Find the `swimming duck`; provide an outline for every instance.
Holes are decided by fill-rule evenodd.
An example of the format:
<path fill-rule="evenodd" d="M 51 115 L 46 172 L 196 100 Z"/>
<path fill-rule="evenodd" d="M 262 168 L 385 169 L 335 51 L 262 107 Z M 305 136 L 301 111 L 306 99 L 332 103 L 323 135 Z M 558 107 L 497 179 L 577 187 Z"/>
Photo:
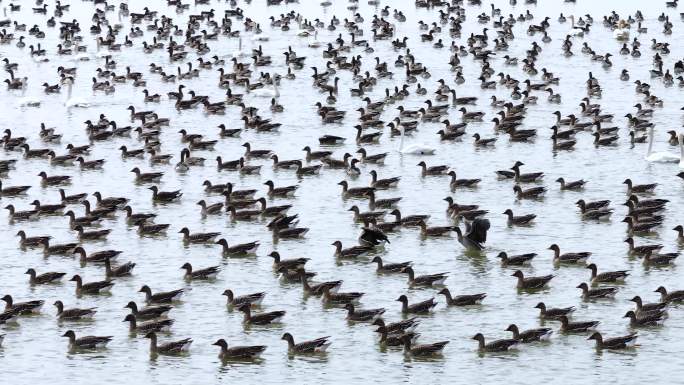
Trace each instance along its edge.
<path fill-rule="evenodd" d="M 155 331 L 149 331 L 144 337 L 150 339 L 150 352 L 152 355 L 159 354 L 176 354 L 183 353 L 188 351 L 193 341 L 192 339 L 188 338 L 176 341 L 167 342 L 160 345 L 157 344 L 157 337 Z"/>
<path fill-rule="evenodd" d="M 519 216 L 514 216 L 514 215 L 511 209 L 508 209 L 502 213 L 506 215 L 507 215 L 508 219 L 507 221 L 509 225 L 524 225 L 528 224 L 533 221 L 536 217 L 536 215 L 534 214 L 530 214 Z"/>
<path fill-rule="evenodd" d="M 27 314 L 39 314 L 44 302 L 43 300 L 34 300 L 23 302 L 19 302 L 15 303 L 11 295 L 5 295 L 0 299 L 6 303 L 4 311 L 13 310 L 22 315 Z"/>
<path fill-rule="evenodd" d="M 286 312 L 284 311 L 277 311 L 267 312 L 256 314 L 251 314 L 251 308 L 250 304 L 244 304 L 240 306 L 239 305 L 238 310 L 244 313 L 244 323 L 258 325 L 265 325 L 273 323 L 279 323 L 281 319 L 285 316 Z"/>
<path fill-rule="evenodd" d="M 219 266 L 214 266 L 198 270 L 194 270 L 191 264 L 187 262 L 180 267 L 186 270 L 184 277 L 191 280 L 204 279 L 202 280 L 211 279 L 215 279 L 218 274 L 220 270 Z"/>
<path fill-rule="evenodd" d="M 410 267 L 412 263 L 411 261 L 396 263 L 384 263 L 380 256 L 375 256 L 372 261 L 373 263 L 377 263 L 377 271 L 384 273 L 396 273 L 401 272 L 401 270 L 407 267 Z"/>
<path fill-rule="evenodd" d="M 560 329 L 562 333 L 581 333 L 593 330 L 600 324 L 600 321 L 581 321 L 569 322 L 567 315 L 561 315 L 557 318 L 561 323 L 561 327 Z"/>
<path fill-rule="evenodd" d="M 421 176 L 436 175 L 446 175 L 449 169 L 449 167 L 445 165 L 432 166 L 428 167 L 424 161 L 422 161 L 416 165 L 421 167 Z"/>
<path fill-rule="evenodd" d="M 447 278 L 446 273 L 429 274 L 417 276 L 416 277 L 413 268 L 409 266 L 402 269 L 401 272 L 408 274 L 408 281 L 410 286 L 437 286 L 442 285 Z"/>
<path fill-rule="evenodd" d="M 111 262 L 111 257 L 107 257 L 104 261 L 105 267 L 105 275 L 107 278 L 118 277 L 130 276 L 136 264 L 130 261 L 115 267 L 112 267 Z"/>
<path fill-rule="evenodd" d="M 148 213 L 133 213 L 131 206 L 126 206 L 122 209 L 127 213 L 127 222 L 133 225 L 138 225 L 154 219 L 156 216 L 156 214 Z"/>
<path fill-rule="evenodd" d="M 538 255 L 535 253 L 529 253 L 517 255 L 508 256 L 507 253 L 502 251 L 496 256 L 501 259 L 503 266 L 518 266 L 529 265 L 534 257 Z"/>
<path fill-rule="evenodd" d="M 590 300 L 602 298 L 610 298 L 614 297 L 618 290 L 616 287 L 609 287 L 593 289 L 589 289 L 589 287 L 584 281 L 575 288 L 582 289 L 582 298 L 585 300 Z"/>
<path fill-rule="evenodd" d="M 430 299 L 409 305 L 407 295 L 401 295 L 396 301 L 402 302 L 402 314 L 425 314 L 430 312 L 437 304 L 434 300 L 434 298 L 430 298 Z"/>
<path fill-rule="evenodd" d="M 552 244 L 548 249 L 554 251 L 554 262 L 563 263 L 570 263 L 568 264 L 577 263 L 583 263 L 593 254 L 590 252 L 581 252 L 565 253 L 561 254 L 559 246 L 556 244 Z"/>
<path fill-rule="evenodd" d="M 48 272 L 37 275 L 35 269 L 30 268 L 24 273 L 30 275 L 29 281 L 31 285 L 41 284 L 45 284 L 54 283 L 60 280 L 67 273 L 57 272 Z"/>
<path fill-rule="evenodd" d="M 164 292 L 160 292 L 153 294 L 151 289 L 148 285 L 143 285 L 139 291 L 145 293 L 145 299 L 147 303 L 166 303 L 179 300 L 181 296 L 185 293 L 186 289 L 179 289 L 171 291 Z"/>
<path fill-rule="evenodd" d="M 667 302 L 648 303 L 644 304 L 640 296 L 635 296 L 629 301 L 635 302 L 636 308 L 635 312 L 638 316 L 658 311 L 664 311 L 668 305 Z"/>
<path fill-rule="evenodd" d="M 661 302 L 665 302 L 667 303 L 684 301 L 684 290 L 681 290 L 668 292 L 664 286 L 661 286 L 653 292 L 657 292 L 661 294 Z"/>
<path fill-rule="evenodd" d="M 90 283 L 83 283 L 81 276 L 77 274 L 73 276 L 70 280 L 76 282 L 76 295 L 87 294 L 99 294 L 103 292 L 109 292 L 115 283 L 109 280 L 89 282 Z"/>
<path fill-rule="evenodd" d="M 551 275 L 532 277 L 524 277 L 523 271 L 517 270 L 510 276 L 518 277 L 517 289 L 539 289 L 545 287 L 554 276 L 555 275 Z"/>
<path fill-rule="evenodd" d="M 57 316 L 60 321 L 72 321 L 86 319 L 92 319 L 97 312 L 96 308 L 75 308 L 65 309 L 62 301 L 58 300 L 53 305 L 57 308 Z"/>
<path fill-rule="evenodd" d="M 174 323 L 175 321 L 171 319 L 152 320 L 138 323 L 135 315 L 131 313 L 127 315 L 122 322 L 129 322 L 129 330 L 132 332 L 139 332 L 143 333 L 152 332 L 168 332 Z"/>
<path fill-rule="evenodd" d="M 478 333 L 471 339 L 478 341 L 478 347 L 479 351 L 484 352 L 503 352 L 516 347 L 520 342 L 518 339 L 503 339 L 492 341 L 488 343 L 485 343 L 485 338 L 482 333 Z"/>
<path fill-rule="evenodd" d="M 344 306 L 347 311 L 347 320 L 354 322 L 368 322 L 377 320 L 385 312 L 385 308 L 371 309 L 356 309 L 353 304 L 349 303 Z"/>
<path fill-rule="evenodd" d="M 27 237 L 26 233 L 22 230 L 19 230 L 16 235 L 20 237 L 20 245 L 23 249 L 23 247 L 34 247 L 41 246 L 43 240 L 49 240 L 53 238 L 50 236 L 39 236 Z"/>
<path fill-rule="evenodd" d="M 632 347 L 635 345 L 638 335 L 634 333 L 624 336 L 616 337 L 607 339 L 603 339 L 603 337 L 600 332 L 595 332 L 586 340 L 596 340 L 596 349 L 623 349 Z"/>
<path fill-rule="evenodd" d="M 436 294 L 445 295 L 447 306 L 465 306 L 480 305 L 486 296 L 486 293 L 459 295 L 452 297 L 450 290 L 447 288 L 443 288 Z"/>
<path fill-rule="evenodd" d="M 227 289 L 221 294 L 226 296 L 228 304 L 232 306 L 240 306 L 245 304 L 249 304 L 252 306 L 259 306 L 265 297 L 266 293 L 262 292 L 247 294 L 240 296 L 235 296 L 231 290 Z"/>
<path fill-rule="evenodd" d="M 563 177 L 556 179 L 556 182 L 560 183 L 561 187 L 559 188 L 562 190 L 580 190 L 584 188 L 584 186 L 587 182 L 581 179 L 579 180 L 566 182 Z"/>
<path fill-rule="evenodd" d="M 657 312 L 652 312 L 637 318 L 635 311 L 629 310 L 624 316 L 623 318 L 630 318 L 630 327 L 650 327 L 662 325 L 664 322 L 664 314 Z"/>
<path fill-rule="evenodd" d="M 61 337 L 69 337 L 69 350 L 76 350 L 85 349 L 90 350 L 94 349 L 105 348 L 108 343 L 112 340 L 113 336 L 85 336 L 77 339 L 75 333 L 71 330 L 67 330 Z"/>
<path fill-rule="evenodd" d="M 586 268 L 592 271 L 591 277 L 592 283 L 606 283 L 611 282 L 624 281 L 629 274 L 629 272 L 625 270 L 623 271 L 613 271 L 597 274 L 597 266 L 592 263 L 587 266 Z"/>
<path fill-rule="evenodd" d="M 336 249 L 335 253 L 335 257 L 340 258 L 356 258 L 361 257 L 366 255 L 374 249 L 370 246 L 363 246 L 365 245 L 357 246 L 351 246 L 353 247 L 342 249 L 342 244 L 339 240 L 332 243 L 332 244 Z"/>
<path fill-rule="evenodd" d="M 227 343 L 224 339 L 220 339 L 211 345 L 219 346 L 221 348 L 221 352 L 219 354 L 219 358 L 223 360 L 240 359 L 256 359 L 265 351 L 267 347 L 262 345 L 252 346 L 238 346 L 228 347 Z"/>
<path fill-rule="evenodd" d="M 302 267 L 298 267 L 296 270 L 302 284 L 303 288 L 306 293 L 318 296 L 322 295 L 326 288 L 327 289 L 334 292 L 338 290 L 341 285 L 343 281 L 340 280 L 336 281 L 330 281 L 312 284 L 308 282 L 307 272 Z M 279 270 L 289 270 L 285 267 L 279 267 Z"/>
<path fill-rule="evenodd" d="M 134 301 L 130 301 L 124 308 L 129 308 L 137 320 L 147 320 L 154 319 L 166 316 L 173 308 L 170 306 L 165 305 L 157 306 L 149 306 L 142 309 L 139 309 L 137 305 Z"/>
<path fill-rule="evenodd" d="M 513 339 L 517 340 L 523 343 L 528 343 L 538 341 L 544 341 L 550 339 L 552 333 L 553 333 L 552 329 L 548 328 L 540 328 L 530 329 L 520 332 L 516 324 L 510 324 L 506 330 L 513 333 Z"/>
<path fill-rule="evenodd" d="M 152 186 L 147 188 L 153 192 L 152 200 L 158 202 L 171 202 L 180 198 L 183 194 L 181 190 L 169 191 L 159 191 L 158 186 Z"/>

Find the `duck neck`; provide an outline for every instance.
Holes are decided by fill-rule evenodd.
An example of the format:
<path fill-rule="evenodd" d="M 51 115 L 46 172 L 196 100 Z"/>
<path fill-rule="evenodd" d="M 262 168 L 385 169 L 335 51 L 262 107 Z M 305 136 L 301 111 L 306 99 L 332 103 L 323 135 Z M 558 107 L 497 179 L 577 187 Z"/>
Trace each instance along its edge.
<path fill-rule="evenodd" d="M 399 151 L 400 153 L 403 149 L 405 132 L 405 129 L 403 125 L 399 124 L 400 128 L 400 138 Z"/>
<path fill-rule="evenodd" d="M 445 297 L 446 298 L 446 302 L 450 304 L 451 303 L 453 302 L 452 296 L 449 290 L 445 288 L 442 293 Z"/>
<path fill-rule="evenodd" d="M 651 127 L 649 130 L 649 142 L 647 150 L 647 155 L 645 156 L 650 156 L 650 153 L 651 155 L 654 139 L 654 129 Z"/>
<path fill-rule="evenodd" d="M 152 353 L 156 353 L 157 351 L 157 339 L 156 335 L 151 335 L 150 338 L 150 352 Z"/>

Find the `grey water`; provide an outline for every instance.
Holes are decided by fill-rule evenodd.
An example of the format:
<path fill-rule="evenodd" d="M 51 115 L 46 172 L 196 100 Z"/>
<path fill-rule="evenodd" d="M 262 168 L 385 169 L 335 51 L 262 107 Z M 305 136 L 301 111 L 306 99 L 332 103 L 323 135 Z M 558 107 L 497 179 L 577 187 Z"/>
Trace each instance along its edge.
<path fill-rule="evenodd" d="M 296 24 L 287 33 L 271 27 L 269 19 L 293 11 L 308 19 L 354 18 L 345 1 L 336 1 L 328 8 L 313 0 L 273 7 L 257 1 L 239 4 L 247 16 L 259 22 L 269 41 L 254 41 L 252 32 L 242 32 L 242 50 L 248 51 L 261 45 L 274 64 L 258 70 L 283 75 L 288 71 L 283 54 L 289 47 L 308 59 L 294 80 L 282 79 L 279 90 L 284 113 L 271 114 L 270 99 L 251 96 L 235 85 L 232 92 L 245 94 L 245 103 L 283 126 L 276 134 L 244 130 L 240 138 L 219 139 L 214 151 L 196 151 L 193 155 L 207 158 L 207 165 L 181 173 L 173 169 L 181 148 L 179 129 L 218 140 L 219 124 L 242 129 L 239 107 L 229 107 L 223 116 L 207 115 L 202 108 L 178 111 L 165 96 L 180 83 L 163 83 L 147 66 L 154 62 L 173 74 L 179 62 L 171 63 L 163 49 L 145 55 L 141 43 L 152 39 L 148 31 L 130 47 L 111 53 L 121 75 L 127 66 L 144 74 L 149 91 L 163 95 L 161 104 L 144 103 L 141 88 L 118 83 L 114 94 L 92 93 L 90 79 L 105 60 L 88 29 L 96 7 L 92 2 L 62 1 L 72 6 L 62 20 L 79 20 L 90 61 L 56 55 L 57 31 L 44 26 L 48 17 L 32 13 L 33 2 L 22 1 L 20 12 L 10 12 L 2 2 L 7 18 L 46 30 L 47 38 L 39 40 L 50 61 L 38 62 L 12 43 L 0 46 L 0 57 L 19 63 L 18 76 L 29 78 L 26 90 L 0 90 L 0 127 L 27 138 L 32 147 L 48 147 L 63 155 L 66 143 L 88 144 L 84 120 L 96 121 L 101 113 L 123 125 L 130 124 L 128 106 L 153 110 L 172 121 L 161 133 L 162 152 L 175 154 L 170 165 L 150 165 L 147 159 L 121 159 L 118 147 L 141 148 L 136 136 L 95 143 L 89 159 L 107 159 L 104 171 L 90 171 L 52 166 L 45 160 L 24 159 L 19 152 L 2 151 L 0 158 L 19 160 L 2 185 L 32 185 L 26 196 L 1 199 L 24 211 L 35 198 L 46 204 L 59 202 L 58 187 L 41 187 L 38 172 L 73 177 L 67 193 L 83 192 L 126 197 L 134 211 L 157 213 L 156 222 L 172 224 L 166 237 L 140 237 L 121 215 L 100 225 L 113 231 L 106 241 L 84 243 L 87 252 L 108 249 L 122 250 L 118 262 L 134 261 L 137 265 L 131 278 L 116 279 L 111 295 L 76 297 L 71 275 L 80 274 L 86 282 L 104 279 L 104 268 L 93 263 L 81 268 L 76 257 L 44 256 L 40 249 L 21 250 L 14 235 L 21 229 L 29 235 L 52 235 L 54 244 L 77 240 L 65 216 L 49 216 L 36 221 L 11 223 L 6 209 L 0 213 L 0 294 L 11 294 L 16 301 L 43 299 L 46 303 L 40 315 L 19 318 L 18 324 L 0 326 L 0 334 L 7 334 L 0 352 L 3 377 L 15 383 L 173 383 L 204 384 L 225 381 L 244 383 L 329 383 L 381 381 L 387 383 L 520 383 L 557 381 L 575 383 L 666 381 L 684 369 L 681 340 L 684 336 L 684 310 L 673 305 L 663 327 L 639 329 L 639 347 L 622 352 L 597 351 L 585 335 L 562 335 L 556 322 L 544 323 L 555 330 L 549 343 L 530 344 L 509 353 L 479 354 L 472 336 L 481 331 L 489 340 L 511 337 L 504 329 L 513 322 L 523 329 L 541 326 L 536 303 L 543 301 L 550 306 L 577 306 L 573 319 L 602 321 L 598 329 L 607 337 L 633 332 L 623 314 L 634 306 L 629 299 L 638 294 L 648 303 L 659 300 L 655 288 L 684 289 L 684 276 L 679 266 L 645 269 L 640 259 L 629 256 L 625 238 L 625 177 L 640 183 L 659 183 L 655 196 L 669 200 L 665 223 L 652 235 L 635 237 L 635 243 L 662 243 L 666 252 L 683 251 L 672 228 L 683 221 L 684 189 L 677 164 L 650 164 L 645 161 L 646 144 L 630 145 L 625 115 L 643 98 L 634 91 L 633 79 L 648 82 L 665 104 L 654 113 L 656 151 L 680 151 L 667 143 L 667 130 L 681 130 L 681 87 L 667 87 L 649 75 L 652 64 L 651 39 L 671 42 L 666 68 L 682 57 L 682 22 L 677 9 L 665 8 L 664 2 L 618 1 L 540 1 L 537 6 L 494 1 L 504 16 L 532 12 L 534 20 L 514 25 L 510 49 L 493 57 L 492 67 L 521 80 L 529 77 L 520 68 L 503 65 L 504 53 L 522 59 L 534 40 L 543 48 L 536 65 L 560 76 L 560 84 L 551 87 L 563 96 L 561 105 L 550 104 L 540 91 L 538 105 L 529 105 L 523 128 L 536 128 L 540 135 L 531 143 L 514 143 L 494 131 L 490 120 L 498 110 L 489 105 L 489 96 L 510 100 L 510 89 L 481 90 L 477 78 L 481 69 L 471 56 L 461 58 L 465 83 L 456 87 L 459 96 L 478 96 L 478 104 L 467 108 L 487 113 L 483 123 L 470 123 L 461 142 L 439 142 L 439 123 L 420 123 L 418 132 L 405 138 L 405 144 L 424 143 L 437 149 L 434 156 L 399 155 L 399 140 L 386 130 L 379 144 L 366 146 L 370 153 L 389 152 L 384 166 L 360 165 L 363 174 L 353 179 L 342 170 L 322 169 L 320 175 L 299 178 L 291 171 L 273 171 L 270 160 L 249 160 L 249 164 L 263 164 L 261 175 L 247 176 L 215 169 L 216 155 L 232 161 L 244 153 L 243 142 L 274 151 L 282 159 L 304 159 L 303 146 L 319 147 L 317 138 L 325 133 L 347 137 L 345 145 L 330 147 L 336 158 L 355 151 L 356 108 L 365 104 L 346 90 L 353 85 L 349 71 L 338 71 L 341 87 L 336 107 L 349 112 L 341 124 L 322 124 L 313 105 L 328 96 L 313 88 L 310 67 L 325 68 L 320 48 L 309 48 L 312 37 L 298 37 Z M 339 262 L 330 243 L 340 239 L 345 247 L 356 244 L 361 227 L 347 210 L 355 203 L 365 211 L 366 201 L 341 199 L 339 181 L 348 180 L 351 186 L 368 186 L 372 168 L 382 177 L 402 176 L 398 188 L 380 192 L 377 197 L 403 197 L 399 206 L 403 214 L 430 214 L 430 226 L 451 224 L 443 198 L 451 196 L 459 203 L 481 205 L 492 225 L 482 256 L 467 255 L 454 236 L 422 239 L 418 230 L 408 227 L 389 235 L 391 243 L 376 254 L 390 262 L 412 260 L 417 274 L 449 272 L 445 285 L 454 293 L 488 293 L 481 307 L 448 309 L 435 289 L 410 289 L 405 275 L 378 275 L 369 259 Z M 381 349 L 373 326 L 347 323 L 345 309 L 324 306 L 318 297 L 304 297 L 301 285 L 280 281 L 267 254 L 274 249 L 285 258 L 310 257 L 307 269 L 317 273 L 315 280 L 345 280 L 341 291 L 363 291 L 362 308 L 384 307 L 387 322 L 403 318 L 396 298 L 405 293 L 412 303 L 436 296 L 439 303 L 432 314 L 420 317 L 420 343 L 450 340 L 441 356 L 422 359 L 408 357 L 399 349 Z M 227 214 L 202 218 L 197 201 L 220 202 L 222 197 L 206 195 L 201 182 L 232 183 L 238 188 L 256 188 L 263 197 L 269 179 L 280 185 L 300 185 L 294 200 L 272 200 L 269 204 L 291 204 L 309 233 L 303 239 L 274 241 L 265 219 L 233 223 Z M 399 38 L 407 35 L 412 54 L 430 70 L 431 78 L 418 81 L 429 90 L 428 96 L 415 95 L 415 83 L 408 98 L 386 107 L 381 119 L 389 121 L 396 116 L 395 107 L 420 108 L 442 78 L 455 87 L 448 63 L 450 38 L 443 24 L 444 50 L 420 41 L 419 20 L 438 23 L 438 11 L 415 7 L 412 1 L 381 1 L 378 7 L 358 2 L 365 39 L 370 39 L 370 20 L 386 5 L 404 11 L 405 23 L 389 17 Z M 150 357 L 147 339 L 130 335 L 124 319 L 127 301 L 145 302 L 138 289 L 147 283 L 155 291 L 192 288 L 168 316 L 175 320 L 171 333 L 159 335 L 161 342 L 191 337 L 194 341 L 188 355 Z M 552 112 L 578 113 L 590 70 L 603 87 L 603 98 L 593 98 L 620 128 L 618 146 L 596 148 L 587 132 L 580 134 L 574 151 L 552 152 L 549 128 L 556 122 Z M 590 271 L 581 267 L 554 267 L 548 246 L 557 242 L 563 251 L 590 251 L 600 271 L 630 270 L 615 299 L 583 303 L 576 285 L 589 280 Z M 230 288 L 237 294 L 266 291 L 261 311 L 286 310 L 282 324 L 270 327 L 245 327 L 240 313 L 227 308 L 223 290 Z M 648 34 L 630 33 L 642 42 L 642 58 L 618 55 L 621 44 L 600 21 L 613 10 L 625 18 L 641 9 Z M 517 292 L 512 268 L 502 267 L 496 256 L 501 250 L 511 254 L 538 252 L 526 275 L 556 274 L 547 289 L 534 293 Z M 511 167 L 516 160 L 524 161 L 523 172 L 542 171 L 548 192 L 542 200 L 516 200 L 510 181 L 499 180 L 494 172 Z M 232 244 L 258 240 L 261 244 L 256 257 L 223 259 L 219 245 L 183 245 L 181 227 L 197 232 L 217 231 Z M 361 53 L 364 69 L 372 72 L 376 55 L 395 73 L 394 79 L 380 79 L 368 96 L 374 101 L 384 97 L 384 89 L 404 84 L 403 70 L 392 65 L 400 53 L 387 41 L 371 42 L 375 53 Z M 65 108 L 66 94 L 44 95 L 40 83 L 56 83 L 58 66 L 79 67 L 72 96 L 88 100 L 88 108 Z M 188 15 L 215 9 L 218 20 L 230 5 L 221 1 L 177 13 L 163 1 L 128 2 L 131 12 L 142 12 L 143 6 L 169 16 L 184 29 Z M 165 172 L 159 189 L 183 191 L 179 203 L 153 204 L 147 184 L 136 184 L 131 169 Z M 220 362 L 214 342 L 222 337 L 231 345 L 268 345 L 267 350 L 257 362 Z M 562 57 L 561 44 L 571 25 L 556 22 L 561 11 L 565 16 L 591 14 L 595 23 L 587 36 L 572 38 L 574 57 Z M 421 177 L 418 161 L 449 165 L 462 178 L 482 178 L 478 188 L 450 191 L 448 176 Z M 329 335 L 332 345 L 324 356 L 290 356 L 281 335 L 288 331 L 299 341 Z M 82 335 L 110 335 L 114 338 L 104 351 L 72 353 L 61 335 L 69 328 Z M 216 67 L 181 83 L 215 101 L 224 99 Z M 610 199 L 615 212 L 609 221 L 582 221 L 576 200 Z M 98 307 L 93 322 L 58 323 L 52 303 L 58 299 L 68 307 Z M 218 265 L 223 269 L 215 281 L 186 283 L 180 266 L 189 261 L 196 268 Z M 492 25 L 478 24 L 476 15 L 491 12 L 487 1 L 483 6 L 465 6 L 467 18 L 457 45 L 465 45 L 468 36 Z M 61 284 L 30 287 L 25 270 L 67 272 Z M 227 60 L 226 70 L 239 41 L 223 37 L 209 42 L 211 53 Z M 536 213 L 534 225 L 508 228 L 503 211 L 510 208 L 517 214 Z M 585 41 L 599 54 L 614 53 L 612 68 L 606 69 L 579 51 Z M 525 33 L 529 23 L 537 24 L 548 15 L 550 43 Z M 63 135 L 61 144 L 44 144 L 38 136 L 41 121 Z M 560 191 L 556 178 L 589 182 L 582 192 Z M 110 10 L 106 18 L 123 26 L 117 41 L 130 31 L 130 19 Z M 499 137 L 492 148 L 475 148 L 471 134 Z M 674 24 L 672 36 L 664 35 L 657 16 L 664 11 Z M 343 29 L 318 31 L 318 42 L 332 42 Z M 40 107 L 21 106 L 23 98 L 41 99 Z M 451 107 L 447 118 L 458 123 L 461 113 Z M 629 70 L 632 81 L 618 80 L 622 68 Z M 185 60 L 197 64 L 195 52 Z M 27 36 L 27 45 L 39 42 Z"/>

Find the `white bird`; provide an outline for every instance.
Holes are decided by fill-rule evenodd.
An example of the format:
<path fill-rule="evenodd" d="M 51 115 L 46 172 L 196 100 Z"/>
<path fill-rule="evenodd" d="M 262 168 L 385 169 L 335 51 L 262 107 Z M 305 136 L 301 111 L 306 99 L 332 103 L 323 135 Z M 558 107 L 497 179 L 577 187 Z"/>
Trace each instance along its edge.
<path fill-rule="evenodd" d="M 238 40 L 238 49 L 232 52 L 231 55 L 234 58 L 241 58 L 246 56 L 247 54 L 242 48 L 242 39 L 241 36 Z"/>
<path fill-rule="evenodd" d="M 318 31 L 315 31 L 314 34 L 313 40 L 308 43 L 308 46 L 311 48 L 319 48 L 321 45 L 317 38 Z"/>
<path fill-rule="evenodd" d="M 399 147 L 398 152 L 402 154 L 428 155 L 431 155 L 435 153 L 436 149 L 425 144 L 413 144 L 408 146 L 404 149 L 404 138 L 405 130 L 403 126 L 401 128 L 401 134 L 400 143 Z"/>
<path fill-rule="evenodd" d="M 277 98 L 280 96 L 279 91 L 277 85 L 274 80 L 273 84 L 273 88 L 258 88 L 248 92 L 252 95 L 257 96 L 255 97 L 273 98 Z"/>
<path fill-rule="evenodd" d="M 652 126 L 649 130 L 649 143 L 647 153 L 644 159 L 649 162 L 660 163 L 668 163 L 681 162 L 681 156 L 668 152 L 664 151 L 658 152 L 652 152 L 653 143 L 654 139 L 654 130 Z"/>
<path fill-rule="evenodd" d="M 66 99 L 64 105 L 68 108 L 87 108 L 91 105 L 86 99 L 78 97 L 72 97 L 72 87 L 73 87 L 72 83 L 67 83 L 67 90 L 68 90 Z"/>

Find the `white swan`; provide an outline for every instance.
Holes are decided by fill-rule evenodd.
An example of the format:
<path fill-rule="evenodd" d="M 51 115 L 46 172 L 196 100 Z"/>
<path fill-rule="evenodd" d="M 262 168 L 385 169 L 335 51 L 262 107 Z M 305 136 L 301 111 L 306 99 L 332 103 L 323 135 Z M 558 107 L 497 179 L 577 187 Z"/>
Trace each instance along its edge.
<path fill-rule="evenodd" d="M 321 46 L 321 42 L 318 41 L 317 36 L 318 32 L 317 29 L 314 33 L 313 40 L 308 43 L 308 46 L 311 48 L 318 48 Z"/>
<path fill-rule="evenodd" d="M 273 84 L 273 88 L 272 89 L 264 87 L 265 88 L 260 88 L 250 91 L 250 95 L 251 94 L 257 97 L 272 98 L 277 98 L 280 96 L 278 88 L 276 83 L 274 80 Z"/>
<path fill-rule="evenodd" d="M 246 56 L 247 54 L 242 48 L 242 38 L 240 37 L 238 41 L 238 49 L 232 52 L 231 55 L 234 58 L 241 58 Z"/>
<path fill-rule="evenodd" d="M 87 108 L 91 105 L 86 99 L 78 97 L 72 97 L 72 89 L 73 85 L 70 81 L 67 85 L 67 96 L 64 105 L 68 108 Z"/>
<path fill-rule="evenodd" d="M 425 144 L 415 144 L 407 146 L 405 149 L 403 145 L 404 143 L 405 130 L 403 126 L 401 126 L 401 133 L 400 144 L 398 150 L 399 153 L 404 154 L 427 155 L 431 155 L 435 153 L 436 149 L 429 146 Z"/>
<path fill-rule="evenodd" d="M 647 153 L 645 158 L 647 162 L 663 163 L 667 163 L 680 162 L 680 156 L 666 151 L 652 153 L 652 149 L 654 140 L 654 130 L 652 126 L 649 130 L 649 143 Z"/>

